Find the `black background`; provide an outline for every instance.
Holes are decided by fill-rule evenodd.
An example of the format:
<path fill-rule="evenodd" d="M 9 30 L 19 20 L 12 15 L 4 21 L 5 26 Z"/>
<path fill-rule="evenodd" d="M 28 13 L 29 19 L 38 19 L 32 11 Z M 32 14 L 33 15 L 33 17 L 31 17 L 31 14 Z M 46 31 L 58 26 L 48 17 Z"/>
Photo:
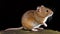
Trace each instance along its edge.
<path fill-rule="evenodd" d="M 1 7 L 0 14 L 0 30 L 5 30 L 3 29 L 11 28 L 20 27 L 21 25 L 21 17 L 23 14 L 24 12 L 25 14 L 25 11 L 33 9 L 34 10 L 35 10 L 37 6 L 43 5 L 47 7 L 52 9 L 54 12 L 54 16 L 53 14 L 52 19 L 49 23 L 47 20 L 48 27 L 46 28 L 56 30 L 60 31 L 60 4 L 59 0 L 21 0 L 17 1 L 19 0 L 13 1 L 5 1 L 7 0 L 3 1 L 1 0 L 0 9 Z"/>

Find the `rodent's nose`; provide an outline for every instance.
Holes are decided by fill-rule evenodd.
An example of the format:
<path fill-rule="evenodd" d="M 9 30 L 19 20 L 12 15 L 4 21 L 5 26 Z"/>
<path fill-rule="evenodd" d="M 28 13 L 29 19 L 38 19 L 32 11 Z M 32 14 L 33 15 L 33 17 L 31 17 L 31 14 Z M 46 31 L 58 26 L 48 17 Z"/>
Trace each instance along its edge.
<path fill-rule="evenodd" d="M 51 12 L 49 16 L 52 16 L 53 15 L 53 11 L 52 14 Z"/>
<path fill-rule="evenodd" d="M 53 11 L 51 14 L 52 17 L 53 13 Z"/>
<path fill-rule="evenodd" d="M 52 14 L 53 16 L 53 11 Z"/>
<path fill-rule="evenodd" d="M 49 13 L 52 14 L 53 14 L 53 12 Z"/>

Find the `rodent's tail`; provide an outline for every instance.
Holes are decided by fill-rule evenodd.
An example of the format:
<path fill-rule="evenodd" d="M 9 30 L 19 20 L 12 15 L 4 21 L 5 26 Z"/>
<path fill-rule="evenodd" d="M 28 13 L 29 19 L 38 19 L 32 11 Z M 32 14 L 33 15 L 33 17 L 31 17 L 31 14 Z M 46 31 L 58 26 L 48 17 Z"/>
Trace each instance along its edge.
<path fill-rule="evenodd" d="M 16 30 L 23 29 L 23 27 L 18 27 L 20 28 L 9 28 L 4 30 L 4 31 L 11 30 Z"/>

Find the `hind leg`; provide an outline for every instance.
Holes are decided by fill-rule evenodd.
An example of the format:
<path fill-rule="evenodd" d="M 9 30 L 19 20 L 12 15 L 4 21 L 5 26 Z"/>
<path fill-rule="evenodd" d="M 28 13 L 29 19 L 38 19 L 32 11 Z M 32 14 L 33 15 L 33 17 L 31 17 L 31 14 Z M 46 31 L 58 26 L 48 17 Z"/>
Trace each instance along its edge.
<path fill-rule="evenodd" d="M 39 31 L 44 29 L 42 28 L 38 28 L 42 25 L 40 24 L 36 26 L 31 29 L 33 31 Z"/>
<path fill-rule="evenodd" d="M 33 27 L 32 31 L 40 31 L 38 29 L 34 28 Z"/>
<path fill-rule="evenodd" d="M 32 31 L 39 31 L 45 29 L 43 28 L 33 28 Z"/>

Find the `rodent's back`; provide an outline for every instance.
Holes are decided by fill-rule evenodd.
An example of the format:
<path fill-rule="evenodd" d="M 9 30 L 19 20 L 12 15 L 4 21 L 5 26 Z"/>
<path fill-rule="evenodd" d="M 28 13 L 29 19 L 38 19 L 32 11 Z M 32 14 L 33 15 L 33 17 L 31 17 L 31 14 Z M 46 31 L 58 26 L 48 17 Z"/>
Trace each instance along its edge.
<path fill-rule="evenodd" d="M 30 11 L 25 12 L 22 17 L 22 26 L 28 28 L 26 29 L 31 29 L 33 25 L 32 22 L 33 20 L 34 22 L 34 16 L 33 18 L 35 10 L 28 10 Z"/>
<path fill-rule="evenodd" d="M 22 17 L 22 22 L 24 19 L 24 21 L 28 19 L 29 18 L 33 18 L 33 13 L 36 11 L 34 10 L 30 10 L 26 12 L 25 12 Z"/>

